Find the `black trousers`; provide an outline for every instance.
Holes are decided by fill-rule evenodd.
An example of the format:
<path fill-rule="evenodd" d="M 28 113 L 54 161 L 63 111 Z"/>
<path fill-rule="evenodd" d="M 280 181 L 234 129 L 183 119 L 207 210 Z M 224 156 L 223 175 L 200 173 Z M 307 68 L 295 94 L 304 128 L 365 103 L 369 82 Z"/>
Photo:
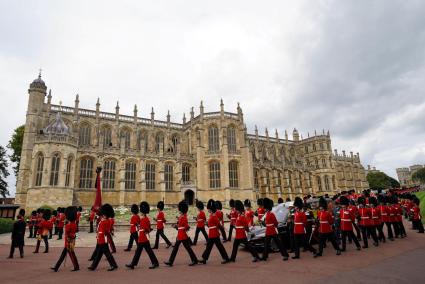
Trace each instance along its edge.
<path fill-rule="evenodd" d="M 111 234 L 109 233 L 107 234 L 106 234 L 108 245 L 109 243 L 110 248 L 112 253 L 116 253 L 116 249 L 114 241 Z"/>
<path fill-rule="evenodd" d="M 33 238 L 34 232 L 34 226 L 30 227 L 29 228 L 29 234 L 28 238 Z"/>
<path fill-rule="evenodd" d="M 58 229 L 56 225 L 54 227 L 54 235 L 58 235 Z"/>
<path fill-rule="evenodd" d="M 340 249 L 337 242 L 336 242 L 334 233 L 332 232 L 328 233 L 319 233 L 319 249 L 318 254 L 321 255 L 322 255 L 323 251 L 323 248 L 327 240 L 330 241 L 336 251 L 340 250 Z"/>
<path fill-rule="evenodd" d="M 392 227 L 392 223 L 390 222 L 385 222 L 387 229 L 387 235 L 389 240 L 390 238 L 390 240 L 394 238 Z"/>
<path fill-rule="evenodd" d="M 355 236 L 353 231 L 341 231 L 342 246 L 342 250 L 345 251 L 346 249 L 346 241 L 347 237 L 353 241 L 354 241 L 355 244 L 357 248 L 360 248 L 360 244 L 356 236 Z"/>
<path fill-rule="evenodd" d="M 270 236 L 266 236 L 264 242 L 264 246 L 263 257 L 262 255 L 263 260 L 267 260 L 270 246 L 271 242 L 271 240 L 274 240 L 278 247 L 280 252 L 283 257 L 289 257 L 289 256 L 286 249 L 283 245 L 278 235 L 276 234 L 277 235 Z"/>
<path fill-rule="evenodd" d="M 139 243 L 137 244 L 137 248 L 135 252 L 135 254 L 131 263 L 132 266 L 137 266 L 138 263 L 143 249 L 145 249 L 149 257 L 152 264 L 153 265 L 159 265 L 159 264 L 158 260 L 151 247 L 149 241 L 145 241 L 147 242 Z"/>
<path fill-rule="evenodd" d="M 416 229 L 417 231 L 418 229 L 418 233 L 424 233 L 424 229 L 423 225 L 421 221 L 421 219 L 413 219 L 412 222 Z"/>
<path fill-rule="evenodd" d="M 93 233 L 94 231 L 93 221 L 90 221 L 90 228 L 89 233 Z"/>
<path fill-rule="evenodd" d="M 34 225 L 33 229 L 34 227 L 33 238 L 36 238 L 38 230 L 38 226 Z"/>
<path fill-rule="evenodd" d="M 193 245 L 196 245 L 198 240 L 199 233 L 201 232 L 203 235 L 206 241 L 208 241 L 208 235 L 205 229 L 205 227 L 200 228 L 196 227 L 194 240 L 193 241 Z"/>
<path fill-rule="evenodd" d="M 184 247 L 188 253 L 190 257 L 192 262 L 197 262 L 197 258 L 191 247 L 191 243 L 189 239 L 187 239 L 180 241 L 181 240 L 176 240 L 174 247 L 170 256 L 169 261 L 172 265 L 173 264 L 179 248 L 180 244 L 183 244 Z"/>
<path fill-rule="evenodd" d="M 235 239 L 233 243 L 232 253 L 230 259 L 230 260 L 235 261 L 237 255 L 238 247 L 241 245 L 239 244 L 244 244 L 245 248 L 250 252 L 253 257 L 257 259 L 259 258 L 258 254 L 252 247 L 247 240 L 247 238 L 242 238 L 244 239 Z"/>
<path fill-rule="evenodd" d="M 221 236 L 222 236 L 223 240 L 223 241 L 227 241 L 226 233 L 225 230 L 224 226 L 220 226 L 219 228 Z"/>
<path fill-rule="evenodd" d="M 404 225 L 402 221 L 399 221 L 398 223 L 397 221 L 399 230 L 401 236 L 406 236 L 406 231 Z"/>
<path fill-rule="evenodd" d="M 69 256 L 74 267 L 74 270 L 78 270 L 79 268 L 79 266 L 77 258 L 74 250 L 70 250 L 65 247 L 62 251 L 60 257 L 54 267 L 57 271 L 65 259 L 67 252 Z"/>
<path fill-rule="evenodd" d="M 385 234 L 384 236 L 383 229 L 384 223 L 382 223 L 376 226 L 376 227 L 378 234 L 378 239 L 383 242 L 385 243 L 386 241 Z"/>
<path fill-rule="evenodd" d="M 24 242 L 22 242 L 17 246 L 19 249 L 21 259 L 24 255 Z M 13 240 L 11 245 L 9 257 L 12 258 L 13 258 L 15 249 L 16 246 L 13 244 Z"/>
<path fill-rule="evenodd" d="M 137 246 L 138 240 L 138 236 L 137 232 L 133 232 L 135 233 L 131 233 L 130 235 L 128 244 L 127 249 L 130 250 L 132 248 L 133 244 L 133 242 L 135 242 Z"/>
<path fill-rule="evenodd" d="M 52 239 L 53 231 L 53 229 L 50 229 L 49 232 L 49 239 Z"/>
<path fill-rule="evenodd" d="M 374 226 L 360 226 L 360 230 L 361 229 L 364 246 L 366 249 L 368 246 L 368 238 L 367 236 L 369 233 L 375 243 L 377 244 L 378 242 L 378 240 Z"/>
<path fill-rule="evenodd" d="M 166 243 L 169 246 L 173 245 L 171 243 L 164 233 L 164 229 L 158 229 L 157 228 L 155 241 L 154 248 L 158 248 L 159 246 L 159 238 L 162 237 L 162 238 Z"/>
<path fill-rule="evenodd" d="M 294 234 L 294 247 L 295 257 L 299 257 L 300 255 L 300 246 L 302 245 L 304 249 L 308 250 L 313 253 L 316 253 L 316 249 L 314 249 L 311 245 L 306 239 L 307 234 Z"/>
<path fill-rule="evenodd" d="M 105 255 L 105 256 L 111 267 L 118 267 L 117 263 L 116 262 L 109 249 L 109 247 L 107 243 L 103 244 L 98 244 L 96 250 L 96 254 L 92 263 L 91 268 L 96 269 L 103 255 Z"/>
<path fill-rule="evenodd" d="M 202 257 L 204 260 L 208 260 L 209 257 L 212 249 L 215 244 L 218 250 L 223 260 L 228 260 L 229 258 L 227 253 L 223 245 L 220 240 L 220 237 L 215 237 L 217 238 L 209 238 L 207 242 L 206 248 L 202 255 Z"/>
<path fill-rule="evenodd" d="M 58 240 L 62 239 L 63 233 L 63 227 L 59 227 L 58 230 Z"/>
<path fill-rule="evenodd" d="M 396 238 L 399 238 L 400 234 L 400 232 L 399 223 L 395 221 L 396 222 L 392 222 L 392 225 L 394 230 L 394 234 Z"/>
<path fill-rule="evenodd" d="M 235 228 L 234 229 L 234 225 L 230 224 L 229 230 L 228 241 L 231 241 L 232 233 Z"/>
<path fill-rule="evenodd" d="M 49 250 L 48 236 L 46 235 L 47 236 L 42 236 L 42 238 L 44 242 L 45 246 L 45 250 L 46 254 Z M 39 251 L 41 240 L 37 240 L 36 248 L 35 253 L 38 253 Z"/>

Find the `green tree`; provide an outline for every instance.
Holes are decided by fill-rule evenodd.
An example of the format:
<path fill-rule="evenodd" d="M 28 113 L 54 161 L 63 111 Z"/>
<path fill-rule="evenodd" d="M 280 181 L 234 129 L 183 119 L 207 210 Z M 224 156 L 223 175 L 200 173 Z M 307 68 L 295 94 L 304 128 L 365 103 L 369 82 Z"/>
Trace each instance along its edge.
<path fill-rule="evenodd" d="M 390 188 L 398 188 L 400 185 L 398 181 L 389 176 L 382 172 L 369 172 L 366 178 L 368 182 L 371 189 L 376 190 Z"/>
<path fill-rule="evenodd" d="M 8 185 L 6 181 L 7 176 L 9 176 L 8 167 L 8 163 L 6 159 L 7 157 L 5 148 L 2 146 L 0 146 L 0 195 L 4 197 L 5 198 L 8 194 L 9 196 L 8 188 L 7 190 Z"/>
<path fill-rule="evenodd" d="M 422 184 L 425 184 L 425 168 L 422 168 L 418 170 L 412 174 L 412 179 L 414 182 L 418 182 Z"/>
<path fill-rule="evenodd" d="M 21 125 L 15 129 L 11 139 L 8 145 L 7 146 L 12 152 L 12 154 L 8 156 L 13 164 L 13 170 L 17 178 L 19 170 L 21 156 L 23 141 L 25 126 L 26 125 Z"/>

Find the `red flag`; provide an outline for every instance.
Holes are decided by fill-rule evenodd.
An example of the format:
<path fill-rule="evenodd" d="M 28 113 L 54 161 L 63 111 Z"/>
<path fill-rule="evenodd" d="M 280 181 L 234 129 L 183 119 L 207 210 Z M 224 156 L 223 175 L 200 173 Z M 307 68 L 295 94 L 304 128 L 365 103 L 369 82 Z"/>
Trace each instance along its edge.
<path fill-rule="evenodd" d="M 101 205 L 102 207 L 101 189 L 101 184 L 100 175 L 102 168 L 100 167 L 99 166 L 96 170 L 96 180 L 95 184 L 96 190 L 96 194 L 94 203 L 93 207 L 96 212 L 99 212 Z"/>

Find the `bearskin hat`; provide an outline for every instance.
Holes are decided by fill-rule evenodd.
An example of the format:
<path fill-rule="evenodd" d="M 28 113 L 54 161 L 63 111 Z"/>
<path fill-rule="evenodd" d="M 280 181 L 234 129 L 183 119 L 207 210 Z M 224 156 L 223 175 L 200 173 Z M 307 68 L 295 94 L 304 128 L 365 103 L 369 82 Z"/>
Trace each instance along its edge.
<path fill-rule="evenodd" d="M 393 204 L 397 204 L 398 202 L 398 198 L 395 194 L 392 198 L 392 202 Z"/>
<path fill-rule="evenodd" d="M 209 199 L 211 200 L 208 200 L 207 207 L 207 209 L 213 211 L 211 212 L 216 212 L 217 208 L 216 207 L 216 203 L 213 199 Z"/>
<path fill-rule="evenodd" d="M 249 199 L 246 199 L 244 202 L 244 207 L 250 208 L 251 207 L 251 203 Z"/>
<path fill-rule="evenodd" d="M 359 196 L 361 197 L 358 197 L 357 202 L 358 204 L 365 205 L 365 198 L 363 196 Z"/>
<path fill-rule="evenodd" d="M 385 197 L 385 196 L 380 194 L 379 196 L 378 194 L 378 200 L 380 204 L 384 204 L 386 202 Z"/>
<path fill-rule="evenodd" d="M 234 208 L 235 206 L 235 201 L 232 199 L 230 199 L 229 204 L 230 207 Z"/>
<path fill-rule="evenodd" d="M 244 206 L 242 202 L 243 201 L 237 200 L 235 202 L 234 208 L 235 206 L 236 211 L 241 212 L 241 213 L 244 212 Z"/>
<path fill-rule="evenodd" d="M 36 212 L 38 213 L 42 213 L 42 209 L 40 208 L 38 208 Z"/>
<path fill-rule="evenodd" d="M 146 215 L 149 214 L 150 210 L 150 206 L 149 205 L 146 201 L 142 201 L 140 204 L 140 212 Z"/>
<path fill-rule="evenodd" d="M 414 205 L 415 203 L 418 207 L 420 203 L 420 199 L 415 196 L 412 198 L 412 200 L 414 203 Z"/>
<path fill-rule="evenodd" d="M 52 213 L 53 216 L 57 216 L 58 213 L 57 210 L 53 210 Z"/>
<path fill-rule="evenodd" d="M 279 197 L 278 200 L 278 204 L 282 204 L 284 202 L 283 199 L 284 198 Z"/>
<path fill-rule="evenodd" d="M 67 220 L 71 222 L 75 221 L 77 218 L 77 208 L 74 206 L 70 206 L 65 209 L 65 215 Z"/>
<path fill-rule="evenodd" d="M 181 213 L 186 214 L 188 211 L 188 203 L 187 205 L 186 201 L 182 200 L 184 201 L 180 201 L 178 205 L 178 209 Z"/>
<path fill-rule="evenodd" d="M 301 209 L 303 208 L 303 202 L 301 198 L 299 197 L 295 197 L 294 203 L 293 205 L 298 208 Z"/>
<path fill-rule="evenodd" d="M 131 212 L 134 214 L 138 214 L 139 212 L 139 206 L 136 204 L 132 204 L 131 208 Z"/>
<path fill-rule="evenodd" d="M 217 210 L 222 210 L 222 204 L 218 199 L 216 202 L 215 200 Z"/>
<path fill-rule="evenodd" d="M 369 203 L 375 206 L 377 206 L 378 203 L 376 198 L 374 197 L 370 197 L 369 199 Z"/>
<path fill-rule="evenodd" d="M 82 210 L 83 210 L 81 206 L 80 206 L 76 209 L 80 212 L 82 212 Z"/>
<path fill-rule="evenodd" d="M 268 198 L 264 198 L 262 201 L 263 205 L 266 210 L 271 211 L 273 207 L 273 200 L 272 200 Z"/>
<path fill-rule="evenodd" d="M 25 210 L 24 209 L 20 209 L 19 211 L 19 215 L 23 217 L 25 216 Z"/>
<path fill-rule="evenodd" d="M 257 201 L 257 205 L 259 206 L 263 206 L 264 204 L 264 199 L 263 198 L 259 198 Z"/>
<path fill-rule="evenodd" d="M 204 210 L 204 205 L 202 201 L 197 201 L 196 203 L 196 207 L 200 210 Z"/>
<path fill-rule="evenodd" d="M 347 206 L 349 205 L 349 200 L 346 196 L 342 195 L 339 199 L 339 203 L 342 205 Z"/>
<path fill-rule="evenodd" d="M 164 202 L 163 201 L 159 201 L 157 204 L 157 208 L 160 210 L 163 210 L 164 208 Z"/>
<path fill-rule="evenodd" d="M 116 215 L 115 214 L 113 207 L 110 204 L 106 203 L 107 204 L 102 205 L 100 209 L 100 210 L 101 215 L 105 215 L 108 218 L 112 218 Z"/>
<path fill-rule="evenodd" d="M 37 212 L 38 211 L 33 210 L 31 214 L 32 216 L 36 216 Z"/>
<path fill-rule="evenodd" d="M 366 197 L 370 197 L 370 192 L 368 190 L 364 190 L 363 193 L 364 196 Z"/>
<path fill-rule="evenodd" d="M 49 220 L 51 217 L 51 210 L 49 209 L 46 209 L 42 210 L 42 215 L 43 213 L 42 218 L 45 220 Z"/>
<path fill-rule="evenodd" d="M 320 197 L 319 202 L 319 207 L 321 207 L 326 210 L 327 210 L 327 202 L 325 198 L 324 197 Z"/>

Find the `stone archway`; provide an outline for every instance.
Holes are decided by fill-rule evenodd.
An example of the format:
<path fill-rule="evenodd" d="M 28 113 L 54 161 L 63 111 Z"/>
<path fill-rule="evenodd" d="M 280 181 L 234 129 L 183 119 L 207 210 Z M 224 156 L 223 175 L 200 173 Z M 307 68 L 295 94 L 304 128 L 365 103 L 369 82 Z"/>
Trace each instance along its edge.
<path fill-rule="evenodd" d="M 193 205 L 194 203 L 194 191 L 193 191 L 189 189 L 184 192 L 184 199 L 187 203 L 189 205 Z"/>

